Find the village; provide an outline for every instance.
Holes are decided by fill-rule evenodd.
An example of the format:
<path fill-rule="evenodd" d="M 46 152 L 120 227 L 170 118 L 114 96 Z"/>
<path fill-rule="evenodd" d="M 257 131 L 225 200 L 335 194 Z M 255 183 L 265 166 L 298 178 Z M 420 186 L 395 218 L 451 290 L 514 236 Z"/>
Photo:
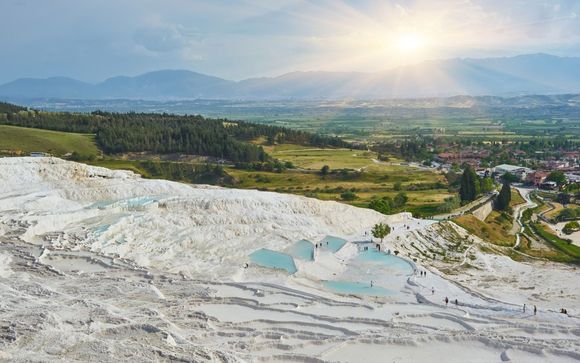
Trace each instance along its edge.
<path fill-rule="evenodd" d="M 498 182 L 504 179 L 506 174 L 510 175 L 509 182 L 520 183 L 525 186 L 551 191 L 557 191 L 566 185 L 580 182 L 580 150 L 561 150 L 554 152 L 535 151 L 531 152 L 522 150 L 510 145 L 502 147 L 500 153 L 491 150 L 488 145 L 469 146 L 460 148 L 453 145 L 448 145 L 452 151 L 446 151 L 435 154 L 430 166 L 446 172 L 468 165 L 474 169 L 480 177 L 492 176 Z"/>

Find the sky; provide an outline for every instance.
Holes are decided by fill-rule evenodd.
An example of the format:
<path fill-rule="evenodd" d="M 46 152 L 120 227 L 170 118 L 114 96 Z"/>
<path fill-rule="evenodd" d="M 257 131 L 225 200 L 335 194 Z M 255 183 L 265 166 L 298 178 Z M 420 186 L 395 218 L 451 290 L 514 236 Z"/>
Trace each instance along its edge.
<path fill-rule="evenodd" d="M 494 57 L 541 52 L 564 56 L 580 56 L 580 0 L 574 0 L 238 0 L 0 0 L 0 84 L 22 77 L 37 77 L 66 76 L 89 82 L 97 82 L 116 75 L 135 75 L 159 69 L 186 69 L 233 80 L 311 70 L 374 72 L 433 59 Z"/>

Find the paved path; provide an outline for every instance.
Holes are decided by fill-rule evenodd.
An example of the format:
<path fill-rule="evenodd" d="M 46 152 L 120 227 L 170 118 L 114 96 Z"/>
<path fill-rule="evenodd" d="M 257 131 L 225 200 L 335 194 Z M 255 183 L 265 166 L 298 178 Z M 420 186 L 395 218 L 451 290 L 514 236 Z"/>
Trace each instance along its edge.
<path fill-rule="evenodd" d="M 517 205 L 514 211 L 514 222 L 511 233 L 516 235 L 516 240 L 515 244 L 513 248 L 515 249 L 520 246 L 521 236 L 524 230 L 524 226 L 521 219 L 525 210 L 536 207 L 538 205 L 531 200 L 530 196 L 529 196 L 533 189 L 523 188 L 516 188 L 517 192 L 522 196 L 526 203 Z"/>

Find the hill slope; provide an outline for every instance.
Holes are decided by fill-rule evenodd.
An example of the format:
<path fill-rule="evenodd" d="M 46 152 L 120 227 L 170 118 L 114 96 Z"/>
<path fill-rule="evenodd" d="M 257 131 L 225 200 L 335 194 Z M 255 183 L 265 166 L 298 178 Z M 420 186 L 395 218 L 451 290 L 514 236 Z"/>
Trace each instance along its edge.
<path fill-rule="evenodd" d="M 19 190 L 17 197 L 0 199 L 0 228 L 9 228 L 11 215 L 3 212 L 17 208 L 34 211 L 27 219 L 29 225 L 22 237 L 29 242 L 38 241 L 44 234 L 62 231 L 68 236 L 62 239 L 62 246 L 73 246 L 80 237 L 86 247 L 106 253 L 115 253 L 144 265 L 201 276 L 231 277 L 243 264 L 251 252 L 264 247 L 282 251 L 294 242 L 303 238 L 319 239 L 327 235 L 346 235 L 358 233 L 381 221 L 411 220 L 409 214 L 386 216 L 371 210 L 358 208 L 334 202 L 325 202 L 303 197 L 250 190 L 227 189 L 188 185 L 160 180 L 145 180 L 128 171 L 117 171 L 51 158 L 0 158 L 0 195 L 12 195 Z M 34 192 L 43 190 L 42 196 Z"/>
<path fill-rule="evenodd" d="M 63 155 L 70 152 L 76 152 L 83 155 L 96 155 L 98 151 L 93 139 L 92 135 L 52 131 L 12 126 L 4 125 L 0 125 L 0 150 L 20 151 L 25 153 L 36 152 L 47 152 L 56 155 Z"/>

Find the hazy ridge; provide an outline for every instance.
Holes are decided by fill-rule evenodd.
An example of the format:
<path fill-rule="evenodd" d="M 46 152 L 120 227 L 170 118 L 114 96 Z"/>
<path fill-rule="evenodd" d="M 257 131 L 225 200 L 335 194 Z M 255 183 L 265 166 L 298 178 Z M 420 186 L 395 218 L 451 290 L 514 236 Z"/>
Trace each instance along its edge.
<path fill-rule="evenodd" d="M 110 78 L 98 84 L 92 84 L 65 77 L 54 77 L 45 79 L 23 78 L 0 86 L 0 96 L 7 99 L 26 98 L 109 99 L 123 98 L 128 99 L 168 100 L 175 99 L 236 99 L 249 100 L 312 99 L 378 99 L 436 97 L 467 95 L 515 96 L 533 94 L 555 94 L 580 92 L 580 58 L 559 57 L 545 54 L 532 54 L 512 57 L 477 59 L 454 59 L 426 62 L 377 73 L 343 72 L 294 72 L 275 77 L 252 78 L 237 82 L 186 70 L 160 70 L 132 77 L 122 76 Z"/>

